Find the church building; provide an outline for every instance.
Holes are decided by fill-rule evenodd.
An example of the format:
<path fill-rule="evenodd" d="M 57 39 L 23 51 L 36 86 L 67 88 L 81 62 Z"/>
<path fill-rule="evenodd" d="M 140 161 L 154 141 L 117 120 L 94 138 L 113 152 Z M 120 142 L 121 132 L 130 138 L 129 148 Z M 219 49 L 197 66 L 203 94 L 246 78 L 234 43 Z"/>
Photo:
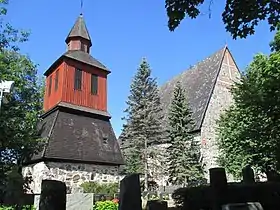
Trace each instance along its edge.
<path fill-rule="evenodd" d="M 227 46 L 226 46 L 199 62 L 195 65 L 176 76 L 158 88 L 164 115 L 163 124 L 164 129 L 168 126 L 168 113 L 173 96 L 173 92 L 177 82 L 180 82 L 186 94 L 187 101 L 192 112 L 192 118 L 195 125 L 191 131 L 195 139 L 199 143 L 201 150 L 201 155 L 200 160 L 204 166 L 205 172 L 206 170 L 205 178 L 209 180 L 209 169 L 218 166 L 217 158 L 219 154 L 217 143 L 217 121 L 223 112 L 233 104 L 233 99 L 230 90 L 233 84 L 239 80 L 241 75 L 232 55 Z M 151 158 L 148 158 L 148 170 L 151 181 L 155 181 L 159 186 L 164 186 L 169 185 L 168 181 L 167 164 L 167 150 L 168 144 L 159 144 L 153 146 L 153 150 L 157 151 L 157 155 Z M 119 139 L 120 143 L 122 140 L 122 134 Z M 233 180 L 231 176 L 228 176 L 229 180 Z"/>
<path fill-rule="evenodd" d="M 192 117 L 195 125 L 192 132 L 195 136 L 195 138 L 201 146 L 201 162 L 205 165 L 205 169 L 207 173 L 205 178 L 209 178 L 208 172 L 209 168 L 218 167 L 217 159 L 219 152 L 217 145 L 217 135 L 216 131 L 217 126 L 216 122 L 220 116 L 229 106 L 233 104 L 233 99 L 230 90 L 233 84 L 240 80 L 240 72 L 228 47 L 224 47 L 198 63 L 189 69 L 183 72 L 179 75 L 173 78 L 160 87 L 161 102 L 162 102 L 165 119 L 165 124 L 167 121 L 168 111 L 170 106 L 173 92 L 175 85 L 179 81 L 186 92 L 187 100 L 192 111 Z"/>
<path fill-rule="evenodd" d="M 41 183 L 43 179 L 53 179 L 65 182 L 67 186 L 68 193 L 73 192 L 81 191 L 80 185 L 84 182 L 89 181 L 93 181 L 105 183 L 112 182 L 118 182 L 119 176 L 118 177 L 119 166 L 124 163 L 118 143 L 110 121 L 110 116 L 107 109 L 107 80 L 110 70 L 95 58 L 90 55 L 90 51 L 92 44 L 91 39 L 82 14 L 77 19 L 74 25 L 66 39 L 67 48 L 66 52 L 62 55 L 48 68 L 44 74 L 46 77 L 46 86 L 44 98 L 44 113 L 39 127 L 44 143 L 42 150 L 29 161 L 25 163 L 23 170 L 23 176 L 32 176 L 31 190 L 35 193 L 40 193 L 41 187 Z"/>

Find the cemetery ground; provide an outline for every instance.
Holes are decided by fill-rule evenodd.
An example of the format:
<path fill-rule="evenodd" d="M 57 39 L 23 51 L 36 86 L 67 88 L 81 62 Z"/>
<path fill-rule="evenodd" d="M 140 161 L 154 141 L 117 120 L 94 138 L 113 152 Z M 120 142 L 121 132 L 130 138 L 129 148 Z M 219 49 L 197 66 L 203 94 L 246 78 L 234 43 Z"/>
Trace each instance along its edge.
<path fill-rule="evenodd" d="M 176 189 L 171 196 L 167 193 L 149 192 L 141 192 L 141 187 L 139 174 L 133 174 L 127 175 L 121 180 L 120 184 L 119 193 L 112 195 L 88 193 L 67 194 L 66 186 L 64 182 L 53 180 L 42 180 L 41 194 L 36 196 L 32 201 L 30 194 L 26 201 L 30 203 L 25 203 L 21 201 L 22 207 L 0 207 L 1 210 L 8 210 L 16 209 L 31 210 L 35 209 L 44 210 L 70 210 L 78 209 L 85 210 L 89 209 L 100 210 L 141 210 L 145 209 L 150 210 L 165 210 L 169 209 L 184 210 L 191 210 L 210 209 L 217 210 L 241 208 L 243 209 L 266 210 L 275 210 L 280 209 L 280 176 L 276 173 L 271 173 L 266 182 L 260 182 L 255 180 L 254 172 L 250 166 L 245 166 L 242 171 L 242 181 L 233 183 L 227 182 L 226 174 L 224 168 L 212 168 L 209 170 L 210 178 L 210 184 L 193 187 L 187 187 Z M 175 206 L 169 206 L 171 197 L 175 201 Z M 14 201 L 19 199 L 17 197 Z"/>

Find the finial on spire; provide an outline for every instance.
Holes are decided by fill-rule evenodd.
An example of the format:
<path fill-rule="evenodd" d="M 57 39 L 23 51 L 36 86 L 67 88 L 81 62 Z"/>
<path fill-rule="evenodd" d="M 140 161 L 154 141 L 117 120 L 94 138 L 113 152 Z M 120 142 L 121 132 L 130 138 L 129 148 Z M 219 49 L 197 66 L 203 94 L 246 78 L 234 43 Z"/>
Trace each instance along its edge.
<path fill-rule="evenodd" d="M 81 6 L 80 4 L 81 8 L 80 7 L 81 12 L 80 15 L 84 14 L 83 13 L 83 0 L 81 0 Z"/>

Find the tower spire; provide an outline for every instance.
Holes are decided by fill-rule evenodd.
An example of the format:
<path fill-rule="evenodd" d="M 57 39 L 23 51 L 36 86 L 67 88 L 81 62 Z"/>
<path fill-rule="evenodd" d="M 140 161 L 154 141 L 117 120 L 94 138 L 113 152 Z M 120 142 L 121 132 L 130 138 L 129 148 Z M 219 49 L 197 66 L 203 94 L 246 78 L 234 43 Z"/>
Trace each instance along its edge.
<path fill-rule="evenodd" d="M 90 48 L 92 45 L 91 39 L 84 20 L 82 13 L 81 13 L 77 19 L 75 23 L 67 37 L 65 41 L 67 45 L 67 49 L 70 50 L 81 50 L 85 52 L 89 53 L 90 49 Z M 81 0 L 81 7 L 82 5 L 83 0 Z"/>

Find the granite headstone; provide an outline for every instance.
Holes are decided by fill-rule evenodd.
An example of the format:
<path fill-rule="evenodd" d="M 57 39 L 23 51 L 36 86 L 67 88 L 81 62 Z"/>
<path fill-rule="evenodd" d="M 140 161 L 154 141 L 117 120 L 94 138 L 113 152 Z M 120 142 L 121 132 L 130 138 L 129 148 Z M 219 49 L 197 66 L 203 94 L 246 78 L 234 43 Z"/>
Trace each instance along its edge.
<path fill-rule="evenodd" d="M 54 180 L 43 180 L 42 183 L 39 207 L 39 210 L 66 210 L 66 186 L 64 182 L 62 182 Z"/>
<path fill-rule="evenodd" d="M 151 200 L 147 202 L 147 208 L 145 209 L 150 210 L 167 210 L 168 208 L 167 201 Z"/>
<path fill-rule="evenodd" d="M 139 174 L 132 174 L 126 176 L 121 180 L 120 184 L 119 203 L 119 210 L 142 210 L 141 193 L 140 185 Z"/>

